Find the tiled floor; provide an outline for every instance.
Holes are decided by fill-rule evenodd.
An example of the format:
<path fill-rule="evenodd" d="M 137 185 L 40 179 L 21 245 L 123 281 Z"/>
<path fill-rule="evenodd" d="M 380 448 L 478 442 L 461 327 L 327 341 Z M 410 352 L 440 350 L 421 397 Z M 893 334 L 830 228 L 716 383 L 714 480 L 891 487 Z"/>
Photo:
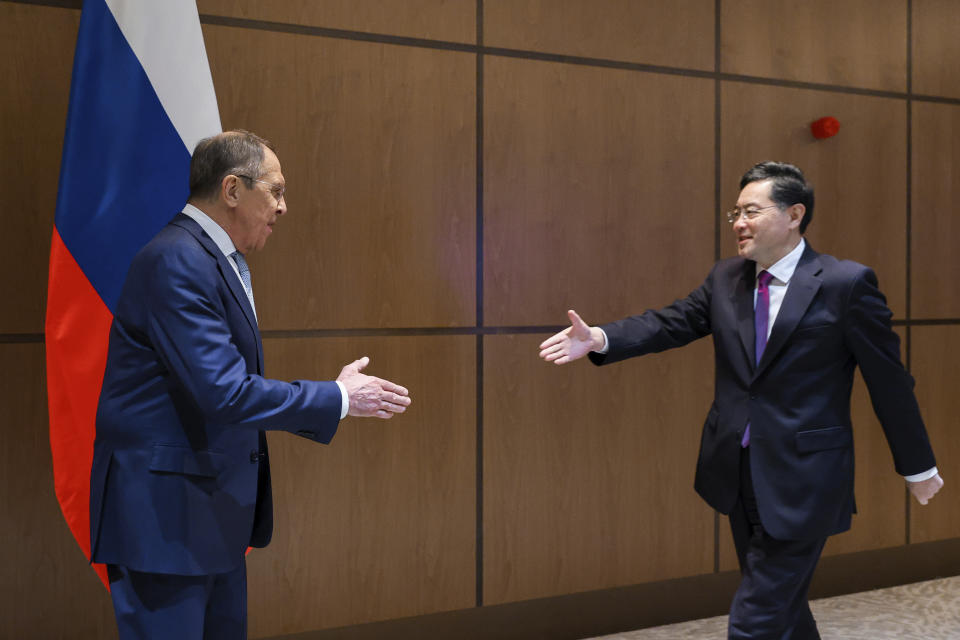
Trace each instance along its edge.
<path fill-rule="evenodd" d="M 811 608 L 816 619 L 823 640 L 960 640 L 960 576 L 812 601 Z M 706 619 L 605 636 L 593 640 L 724 640 L 726 636 L 727 616 Z"/>

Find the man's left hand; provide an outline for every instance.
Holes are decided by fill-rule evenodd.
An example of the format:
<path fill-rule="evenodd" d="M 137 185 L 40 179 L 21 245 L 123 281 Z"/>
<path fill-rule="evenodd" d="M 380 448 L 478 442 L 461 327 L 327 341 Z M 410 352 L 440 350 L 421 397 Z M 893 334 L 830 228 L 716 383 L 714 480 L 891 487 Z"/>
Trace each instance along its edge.
<path fill-rule="evenodd" d="M 944 482 L 938 474 L 926 480 L 918 482 L 906 482 L 911 493 L 921 505 L 926 505 L 931 498 L 937 493 L 944 484 Z"/>

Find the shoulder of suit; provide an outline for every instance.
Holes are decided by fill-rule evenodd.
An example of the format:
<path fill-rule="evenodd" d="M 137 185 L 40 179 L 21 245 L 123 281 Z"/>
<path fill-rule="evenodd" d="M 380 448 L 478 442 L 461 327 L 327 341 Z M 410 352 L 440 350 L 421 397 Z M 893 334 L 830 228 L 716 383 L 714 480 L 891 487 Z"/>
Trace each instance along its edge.
<path fill-rule="evenodd" d="M 840 259 L 828 254 L 822 254 L 810 249 L 810 257 L 806 260 L 815 260 L 820 268 L 820 277 L 827 279 L 836 279 L 844 281 L 854 280 L 864 277 L 870 277 L 873 273 L 872 268 L 852 260 Z M 710 273 L 710 277 L 739 277 L 746 268 L 756 264 L 738 256 L 721 260 L 715 263 Z"/>
<path fill-rule="evenodd" d="M 722 276 L 729 275 L 735 275 L 739 276 L 748 265 L 748 263 L 755 264 L 751 261 L 748 261 L 738 256 L 723 259 L 715 263 L 711 271 L 712 276 L 718 275 Z"/>
<path fill-rule="evenodd" d="M 195 231 L 182 224 L 182 220 L 178 219 L 167 224 L 137 253 L 131 264 L 131 271 L 145 270 L 149 272 L 166 269 L 179 269 L 196 272 L 205 270 L 197 268 L 201 265 L 215 265 L 218 257 L 202 243 Z M 192 223 L 200 230 L 199 225 L 187 218 L 188 223 Z"/>
<path fill-rule="evenodd" d="M 874 271 L 869 266 L 847 259 L 840 259 L 828 254 L 821 254 L 817 253 L 814 258 L 818 260 L 823 271 L 822 275 L 825 277 L 834 277 L 842 279 L 856 279 Z"/>
<path fill-rule="evenodd" d="M 145 251 L 160 254 L 194 255 L 198 257 L 205 254 L 216 260 L 217 256 L 203 243 L 202 238 L 208 238 L 198 223 L 185 216 L 178 216 L 164 227 L 144 248 Z M 209 244 L 213 244 L 213 240 L 209 240 Z"/>

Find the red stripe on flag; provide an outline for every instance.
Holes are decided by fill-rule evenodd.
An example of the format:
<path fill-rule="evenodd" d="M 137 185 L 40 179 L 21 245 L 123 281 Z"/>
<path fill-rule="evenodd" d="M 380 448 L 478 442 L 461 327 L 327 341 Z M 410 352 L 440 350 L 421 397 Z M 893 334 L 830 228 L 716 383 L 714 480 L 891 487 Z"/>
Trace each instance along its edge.
<path fill-rule="evenodd" d="M 68 525 L 86 557 L 90 557 L 89 491 L 97 406 L 105 369 L 110 325 L 113 317 L 64 244 L 58 233 L 54 228 L 51 250 L 45 331 L 50 434 L 56 495 Z M 104 584 L 108 586 L 105 565 L 94 565 Z"/>

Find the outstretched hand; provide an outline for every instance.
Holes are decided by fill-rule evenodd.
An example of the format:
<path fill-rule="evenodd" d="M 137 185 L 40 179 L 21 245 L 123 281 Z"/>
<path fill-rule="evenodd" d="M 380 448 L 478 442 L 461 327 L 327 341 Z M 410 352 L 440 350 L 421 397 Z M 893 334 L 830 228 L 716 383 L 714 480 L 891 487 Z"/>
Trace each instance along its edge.
<path fill-rule="evenodd" d="M 598 327 L 589 327 L 574 310 L 568 310 L 568 316 L 571 323 L 570 327 L 552 336 L 540 344 L 540 357 L 547 361 L 560 365 L 576 360 L 586 355 L 591 351 L 602 349 L 604 342 L 603 334 Z"/>
<path fill-rule="evenodd" d="M 943 487 L 944 482 L 938 474 L 926 480 L 919 482 L 906 482 L 911 493 L 921 505 L 926 505 L 931 498 Z"/>
<path fill-rule="evenodd" d="M 398 413 L 403 413 L 411 403 L 408 390 L 401 386 L 387 380 L 360 373 L 369 364 L 370 359 L 365 356 L 344 366 L 337 380 L 343 384 L 347 391 L 349 400 L 348 415 L 362 417 L 375 417 L 387 419 Z"/>

